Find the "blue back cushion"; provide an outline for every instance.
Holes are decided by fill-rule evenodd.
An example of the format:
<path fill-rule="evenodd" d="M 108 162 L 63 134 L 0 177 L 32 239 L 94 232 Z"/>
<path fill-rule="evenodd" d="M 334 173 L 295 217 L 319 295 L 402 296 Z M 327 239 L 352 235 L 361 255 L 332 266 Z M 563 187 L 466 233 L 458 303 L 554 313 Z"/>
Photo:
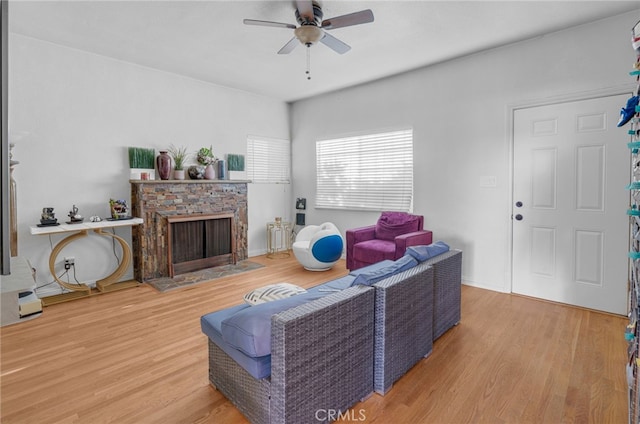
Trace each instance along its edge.
<path fill-rule="evenodd" d="M 366 273 L 382 268 L 387 267 L 394 264 L 394 260 L 386 259 L 369 265 L 350 271 L 349 275 L 356 277 L 362 273 Z"/>
<path fill-rule="evenodd" d="M 365 285 L 370 286 L 388 277 L 412 268 L 418 264 L 418 261 L 410 255 L 406 255 L 386 266 L 375 268 L 369 271 L 359 273 L 356 277 L 351 286 L 360 285 Z"/>
<path fill-rule="evenodd" d="M 219 328 L 219 324 L 220 320 L 231 315 L 237 311 L 238 307 L 233 307 L 226 310 L 219 311 L 205 315 L 201 317 L 201 329 L 207 335 L 210 340 L 214 343 L 256 379 L 261 379 L 269 376 L 271 372 L 271 355 L 253 358 L 246 355 L 239 350 L 231 346 L 223 340 Z M 240 305 L 244 308 L 250 308 L 252 306 L 246 305 Z"/>
<path fill-rule="evenodd" d="M 418 261 L 422 262 L 426 260 L 446 252 L 449 251 L 449 246 L 445 243 L 441 241 L 438 241 L 430 245 L 411 246 L 406 249 L 406 254 L 410 255 L 417 259 Z"/>
<path fill-rule="evenodd" d="M 269 355 L 271 351 L 271 319 L 272 315 L 325 296 L 332 292 L 313 291 L 282 299 L 251 306 L 243 309 L 225 319 L 221 323 L 221 331 L 223 340 L 231 346 L 254 358 Z"/>

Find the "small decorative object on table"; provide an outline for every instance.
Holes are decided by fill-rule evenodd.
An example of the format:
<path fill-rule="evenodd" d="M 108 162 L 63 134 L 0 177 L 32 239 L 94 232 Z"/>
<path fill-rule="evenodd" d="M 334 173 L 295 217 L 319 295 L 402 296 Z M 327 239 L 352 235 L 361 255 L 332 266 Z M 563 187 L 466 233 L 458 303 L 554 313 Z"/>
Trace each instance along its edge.
<path fill-rule="evenodd" d="M 130 218 L 128 214 L 128 208 L 127 204 L 125 200 L 118 200 L 110 199 L 109 204 L 110 202 L 111 218 L 113 220 L 124 219 L 128 219 Z"/>
<path fill-rule="evenodd" d="M 84 218 L 79 214 L 78 213 L 78 208 L 74 204 L 72 208 L 68 215 L 70 219 L 71 220 L 66 223 L 70 224 L 74 224 L 83 222 Z"/>
<path fill-rule="evenodd" d="M 39 227 L 48 226 L 52 226 L 59 225 L 56 218 L 55 217 L 54 208 L 52 207 L 43 207 L 42 211 Z"/>

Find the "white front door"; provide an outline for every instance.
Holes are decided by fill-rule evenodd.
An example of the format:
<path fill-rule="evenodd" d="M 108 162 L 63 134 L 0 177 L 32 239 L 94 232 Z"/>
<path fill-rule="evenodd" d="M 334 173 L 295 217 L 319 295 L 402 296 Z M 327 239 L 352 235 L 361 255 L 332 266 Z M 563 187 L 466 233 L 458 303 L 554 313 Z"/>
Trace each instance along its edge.
<path fill-rule="evenodd" d="M 618 95 L 594 99 L 515 110 L 514 117 L 513 251 L 512 292 L 520 294 L 618 314 L 626 314 L 629 221 L 625 211 L 629 206 L 629 192 L 625 188 L 629 182 L 630 168 L 627 128 L 618 128 L 619 111 L 629 96 Z"/>

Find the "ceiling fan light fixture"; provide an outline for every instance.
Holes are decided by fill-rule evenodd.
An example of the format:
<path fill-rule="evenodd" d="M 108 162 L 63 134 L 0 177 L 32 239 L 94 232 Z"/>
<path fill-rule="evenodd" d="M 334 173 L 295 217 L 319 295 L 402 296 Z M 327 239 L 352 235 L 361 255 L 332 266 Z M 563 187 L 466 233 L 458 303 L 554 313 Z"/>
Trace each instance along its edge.
<path fill-rule="evenodd" d="M 299 41 L 305 45 L 312 45 L 318 42 L 325 35 L 322 29 L 316 26 L 310 25 L 304 25 L 295 29 L 294 34 Z"/>

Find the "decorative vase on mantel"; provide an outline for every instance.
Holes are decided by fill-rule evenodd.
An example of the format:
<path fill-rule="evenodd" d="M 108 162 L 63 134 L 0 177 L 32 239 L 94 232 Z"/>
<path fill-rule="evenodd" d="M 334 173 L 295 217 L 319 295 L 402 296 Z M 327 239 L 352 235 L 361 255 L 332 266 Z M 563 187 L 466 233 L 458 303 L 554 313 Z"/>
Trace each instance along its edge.
<path fill-rule="evenodd" d="M 213 163 L 211 163 L 207 165 L 205 169 L 204 178 L 208 180 L 213 180 L 216 178 L 215 173 L 215 169 Z"/>
<path fill-rule="evenodd" d="M 161 180 L 167 180 L 170 178 L 172 169 L 171 162 L 171 158 L 168 153 L 169 152 L 162 150 L 164 151 L 160 151 L 160 155 L 158 155 L 156 159 L 156 163 L 158 171 L 159 176 Z"/>

